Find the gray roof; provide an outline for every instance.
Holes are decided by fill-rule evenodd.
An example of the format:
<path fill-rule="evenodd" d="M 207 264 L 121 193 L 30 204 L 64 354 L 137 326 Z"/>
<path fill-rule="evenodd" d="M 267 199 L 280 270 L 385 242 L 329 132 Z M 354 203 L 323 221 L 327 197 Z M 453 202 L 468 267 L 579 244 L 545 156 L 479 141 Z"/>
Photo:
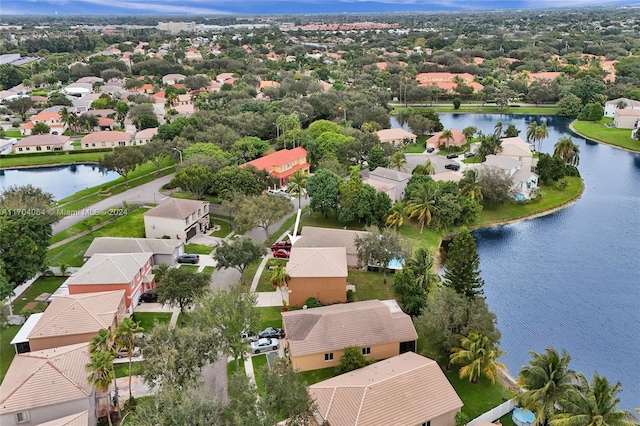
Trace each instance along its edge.
<path fill-rule="evenodd" d="M 495 155 L 488 155 L 485 160 L 484 165 L 493 167 L 505 170 L 510 170 L 522 167 L 522 162 L 517 160 L 510 157 Z"/>
<path fill-rule="evenodd" d="M 135 238 L 103 237 L 99 237 L 94 239 L 84 255 L 85 259 L 97 253 L 142 253 L 165 254 L 172 254 L 176 248 L 183 244 L 182 240 L 172 239 L 157 239 Z"/>
<path fill-rule="evenodd" d="M 144 213 L 144 216 L 149 216 L 176 219 L 184 219 L 196 212 L 208 202 L 202 201 L 172 198 L 164 202 Z"/>
<path fill-rule="evenodd" d="M 518 170 L 512 175 L 512 179 L 518 182 L 525 182 L 529 181 L 532 177 L 536 177 L 538 176 L 534 173 L 529 171 L 520 170 Z"/>
<path fill-rule="evenodd" d="M 382 167 L 378 167 L 374 170 L 369 172 L 369 178 L 375 177 L 379 177 L 399 182 L 409 180 L 412 176 L 411 174 L 391 169 Z"/>
<path fill-rule="evenodd" d="M 354 243 L 356 236 L 366 235 L 368 232 L 338 229 L 304 226 L 301 231 L 301 237 L 294 245 L 294 247 L 344 247 L 347 255 L 353 255 L 358 253 Z"/>
<path fill-rule="evenodd" d="M 151 257 L 153 253 L 138 253 L 116 254 L 96 254 L 89 259 L 78 271 L 74 273 L 66 280 L 65 284 L 69 285 L 80 284 L 119 284 L 131 282 L 144 265 Z"/>
<path fill-rule="evenodd" d="M 618 102 L 622 101 L 627 104 L 626 105 L 627 108 L 640 108 L 640 101 L 630 99 L 626 98 L 617 98 L 619 99 L 614 99 L 606 102 L 606 104 L 612 105 L 616 105 L 619 103 Z"/>

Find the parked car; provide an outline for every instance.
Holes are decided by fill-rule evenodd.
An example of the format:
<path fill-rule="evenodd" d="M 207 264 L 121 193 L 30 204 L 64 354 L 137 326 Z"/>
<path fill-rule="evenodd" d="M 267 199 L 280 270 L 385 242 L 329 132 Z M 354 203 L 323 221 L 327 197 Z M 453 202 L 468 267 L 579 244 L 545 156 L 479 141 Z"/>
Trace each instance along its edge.
<path fill-rule="evenodd" d="M 451 153 L 446 156 L 447 159 L 451 159 L 458 158 L 458 154 L 452 153 Z"/>
<path fill-rule="evenodd" d="M 445 168 L 446 169 L 454 171 L 458 171 L 460 169 L 460 165 L 456 163 L 449 163 L 444 166 Z"/>
<path fill-rule="evenodd" d="M 251 351 L 256 354 L 270 351 L 279 349 L 279 343 L 278 339 L 272 338 L 262 338 L 252 342 L 250 344 Z"/>
<path fill-rule="evenodd" d="M 427 153 L 430 153 L 434 152 L 435 149 L 433 147 L 429 147 L 427 150 Z"/>
<path fill-rule="evenodd" d="M 117 358 L 128 358 L 128 354 L 126 349 L 122 349 L 117 352 Z M 132 358 L 139 357 L 141 354 L 141 350 L 139 347 L 135 347 L 132 352 Z"/>
<path fill-rule="evenodd" d="M 253 342 L 257 340 L 258 340 L 258 336 L 253 332 L 248 331 L 244 331 L 241 333 L 241 337 L 244 341 L 248 341 Z"/>
<path fill-rule="evenodd" d="M 179 256 L 178 255 L 177 261 L 178 263 L 183 264 L 189 263 L 190 264 L 195 264 L 199 263 L 199 255 L 197 254 L 184 254 Z"/>
<path fill-rule="evenodd" d="M 276 196 L 280 196 L 289 200 L 291 199 L 291 197 L 284 189 L 272 190 L 271 189 L 266 191 L 267 195 Z"/>
<path fill-rule="evenodd" d="M 468 152 L 464 154 L 465 159 L 466 158 L 469 158 L 475 156 L 475 153 L 473 152 Z"/>
<path fill-rule="evenodd" d="M 284 258 L 288 259 L 290 256 L 290 251 L 283 249 L 278 249 L 273 252 L 273 257 L 278 258 Z"/>
<path fill-rule="evenodd" d="M 279 249 L 283 249 L 289 251 L 291 250 L 292 246 L 293 245 L 289 242 L 285 241 L 280 241 L 275 243 L 270 246 L 272 251 L 275 251 Z"/>
<path fill-rule="evenodd" d="M 281 328 L 267 327 L 258 334 L 259 339 L 266 338 L 282 338 L 285 336 L 284 332 Z"/>
<path fill-rule="evenodd" d="M 151 303 L 157 303 L 158 299 L 158 298 L 157 294 L 155 290 L 151 290 L 144 293 L 140 296 L 140 302 Z"/>

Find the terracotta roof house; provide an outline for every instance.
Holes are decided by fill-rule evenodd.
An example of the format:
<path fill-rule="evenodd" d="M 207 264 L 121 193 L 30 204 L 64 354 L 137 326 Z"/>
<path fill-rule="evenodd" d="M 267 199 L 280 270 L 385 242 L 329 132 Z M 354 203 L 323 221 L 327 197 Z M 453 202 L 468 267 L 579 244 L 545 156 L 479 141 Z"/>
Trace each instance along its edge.
<path fill-rule="evenodd" d="M 361 173 L 364 182 L 371 184 L 371 181 L 378 182 L 394 186 L 393 191 L 389 190 L 385 191 L 393 201 L 398 201 L 404 199 L 404 190 L 408 182 L 412 175 L 411 174 L 383 167 L 377 167 L 374 171 L 370 171 L 367 169 L 362 170 Z"/>
<path fill-rule="evenodd" d="M 436 426 L 455 426 L 455 414 L 460 411 L 463 403 L 436 362 L 412 352 L 408 352 L 309 386 L 308 392 L 316 404 L 317 413 L 320 417 L 320 425 L 326 422 L 332 426 L 396 425 L 419 426 L 425 425 Z"/>
<path fill-rule="evenodd" d="M 436 86 L 445 91 L 451 92 L 457 87 L 457 81 L 460 81 L 466 85 L 474 89 L 474 91 L 482 90 L 484 86 L 481 84 L 474 81 L 474 75 L 467 73 L 461 73 L 437 72 L 433 72 L 429 73 L 421 73 L 416 76 L 416 79 L 421 86 Z"/>
<path fill-rule="evenodd" d="M 162 238 L 167 236 L 181 240 L 186 242 L 195 235 L 201 233 L 205 233 L 209 228 L 210 223 L 209 218 L 209 203 L 204 201 L 190 200 L 172 198 L 144 213 L 145 232 L 147 238 Z"/>
<path fill-rule="evenodd" d="M 131 238 L 117 237 L 97 237 L 92 242 L 84 254 L 85 260 L 98 253 L 152 253 L 152 257 L 153 265 L 164 264 L 173 265 L 176 261 L 178 256 L 184 253 L 184 242 L 176 239 Z"/>
<path fill-rule="evenodd" d="M 289 260 L 286 266 L 286 270 L 290 278 L 287 284 L 289 296 L 289 305 L 294 306 L 304 306 L 308 298 L 313 297 L 325 304 L 346 303 L 347 279 L 348 272 L 345 247 L 306 248 L 295 246 L 291 251 Z"/>
<path fill-rule="evenodd" d="M 291 175 L 298 170 L 302 170 L 303 174 L 309 174 L 310 165 L 307 160 L 307 151 L 301 147 L 297 147 L 290 150 L 286 149 L 281 150 L 243 164 L 239 167 L 244 167 L 248 165 L 252 165 L 258 169 L 267 171 L 273 176 L 279 179 L 280 186 L 286 186 Z"/>
<path fill-rule="evenodd" d="M 460 131 L 454 128 L 450 129 L 452 134 L 453 138 L 441 139 L 441 138 L 444 131 L 439 132 L 430 137 L 426 142 L 427 147 L 439 148 L 441 145 L 445 145 L 445 147 L 455 146 L 460 147 L 466 144 L 467 140 L 464 134 Z"/>
<path fill-rule="evenodd" d="M 264 80 L 262 81 L 260 81 L 259 84 L 258 90 L 260 91 L 266 88 L 276 88 L 280 87 L 280 83 L 276 81 L 272 81 Z"/>
<path fill-rule="evenodd" d="M 175 74 L 168 74 L 162 77 L 162 83 L 166 85 L 173 85 L 185 79 L 186 77 L 187 76 L 181 74 L 177 74 L 173 73 Z"/>
<path fill-rule="evenodd" d="M 216 76 L 216 81 L 221 84 L 222 84 L 233 78 L 233 73 L 227 73 L 229 72 L 225 73 L 221 73 Z"/>
<path fill-rule="evenodd" d="M 115 120 L 111 118 L 102 117 L 98 117 L 98 124 L 97 128 L 101 131 L 109 131 L 113 130 L 113 127 L 115 123 Z"/>
<path fill-rule="evenodd" d="M 529 81 L 532 82 L 538 80 L 553 80 L 562 75 L 564 74 L 561 72 L 540 72 L 538 73 L 529 73 L 528 76 Z"/>
<path fill-rule="evenodd" d="M 151 272 L 152 266 L 152 253 L 123 253 L 95 254 L 77 271 L 68 278 L 63 285 L 67 286 L 70 295 L 119 290 L 125 290 L 125 299 L 126 307 L 132 311 L 139 301 L 140 295 L 156 287 L 154 277 Z"/>
<path fill-rule="evenodd" d="M 21 135 L 26 136 L 30 135 L 34 125 L 40 122 L 45 123 L 50 129 L 50 133 L 56 132 L 56 134 L 61 135 L 67 128 L 66 124 L 61 121 L 61 117 L 59 113 L 55 112 L 41 112 L 41 113 L 33 115 L 29 118 L 29 122 L 23 123 L 20 127 L 20 131 Z"/>
<path fill-rule="evenodd" d="M 393 128 L 391 129 L 385 129 L 377 131 L 377 134 L 381 142 L 385 142 L 390 143 L 396 146 L 405 144 L 405 141 L 408 141 L 407 144 L 416 144 L 416 135 L 412 133 L 401 128 Z"/>
<path fill-rule="evenodd" d="M 416 349 L 417 334 L 410 317 L 402 311 L 395 300 L 369 300 L 360 302 L 333 305 L 282 313 L 283 325 L 286 336 L 286 349 L 294 369 L 298 371 L 313 370 L 338 365 L 344 349 L 350 346 L 360 347 L 366 358 L 378 360 L 392 357 Z"/>
<path fill-rule="evenodd" d="M 627 129 L 634 129 L 640 127 L 640 109 L 617 109 L 614 114 L 613 123 L 616 128 Z"/>
<path fill-rule="evenodd" d="M 95 388 L 87 380 L 88 373 L 85 366 L 90 360 L 87 344 L 73 345 L 16 355 L 12 362 L 0 387 L 0 423 L 4 426 L 16 426 L 24 424 L 39 424 L 87 412 L 89 421 L 85 425 L 95 425 L 97 421 L 97 409 Z"/>
<path fill-rule="evenodd" d="M 42 152 L 53 151 L 62 151 L 71 149 L 70 140 L 69 136 L 47 134 L 45 135 L 36 135 L 28 136 L 20 140 L 15 144 L 13 146 L 13 152 L 16 153 Z"/>
<path fill-rule="evenodd" d="M 87 343 L 102 329 L 108 329 L 113 330 L 126 316 L 125 290 L 78 294 L 58 297 L 54 298 L 43 314 L 39 315 L 36 324 L 24 324 L 19 333 L 23 338 L 11 340 L 17 353 L 22 353 L 53 348 L 81 343 Z"/>
<path fill-rule="evenodd" d="M 128 146 L 130 142 L 131 137 L 129 133 L 120 131 L 97 131 L 99 132 L 94 132 L 87 135 L 82 138 L 81 143 L 82 149 L 106 148 L 111 147 Z"/>
<path fill-rule="evenodd" d="M 158 127 L 154 128 L 148 128 L 137 132 L 134 137 L 133 145 L 144 145 L 148 143 L 158 132 Z"/>
<path fill-rule="evenodd" d="M 347 266 L 355 268 L 358 264 L 357 255 L 357 251 L 354 240 L 357 236 L 366 235 L 367 233 L 363 231 L 356 231 L 340 229 L 305 226 L 300 230 L 300 238 L 295 242 L 294 247 L 309 248 L 332 247 L 344 247 L 346 256 Z"/>

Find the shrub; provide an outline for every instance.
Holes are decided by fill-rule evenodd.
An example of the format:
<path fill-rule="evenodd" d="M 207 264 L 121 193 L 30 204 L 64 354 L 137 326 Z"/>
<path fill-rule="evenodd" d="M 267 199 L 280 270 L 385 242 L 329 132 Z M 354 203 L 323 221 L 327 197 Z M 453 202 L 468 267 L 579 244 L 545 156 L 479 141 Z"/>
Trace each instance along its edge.
<path fill-rule="evenodd" d="M 320 301 L 313 297 L 311 297 L 307 299 L 305 303 L 306 304 L 308 308 L 312 308 L 321 307 L 325 305 Z"/>
<path fill-rule="evenodd" d="M 369 364 L 369 362 L 365 357 L 362 352 L 361 348 L 357 346 L 350 347 L 345 348 L 339 364 L 336 369 L 336 374 L 343 374 L 363 367 Z"/>
<path fill-rule="evenodd" d="M 347 296 L 346 294 L 347 302 L 347 303 L 354 302 L 355 300 L 355 295 L 353 290 L 347 290 Z"/>

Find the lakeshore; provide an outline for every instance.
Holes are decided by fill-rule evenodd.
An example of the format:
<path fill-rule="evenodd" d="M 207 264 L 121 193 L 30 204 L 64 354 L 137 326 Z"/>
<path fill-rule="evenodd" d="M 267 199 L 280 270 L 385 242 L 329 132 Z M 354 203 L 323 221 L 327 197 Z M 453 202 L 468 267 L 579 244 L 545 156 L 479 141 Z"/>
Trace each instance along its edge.
<path fill-rule="evenodd" d="M 569 129 L 577 135 L 591 141 L 604 144 L 609 146 L 630 152 L 636 153 L 640 152 L 640 140 L 636 141 L 637 143 L 637 148 L 625 146 L 609 141 L 604 140 L 601 138 L 597 138 L 593 136 L 577 130 L 574 125 L 579 121 L 574 119 L 569 125 Z M 631 133 L 631 129 L 614 129 L 617 130 L 626 130 Z M 624 141 L 626 146 L 630 142 L 628 141 Z M 630 141 L 634 140 L 629 137 Z"/>

